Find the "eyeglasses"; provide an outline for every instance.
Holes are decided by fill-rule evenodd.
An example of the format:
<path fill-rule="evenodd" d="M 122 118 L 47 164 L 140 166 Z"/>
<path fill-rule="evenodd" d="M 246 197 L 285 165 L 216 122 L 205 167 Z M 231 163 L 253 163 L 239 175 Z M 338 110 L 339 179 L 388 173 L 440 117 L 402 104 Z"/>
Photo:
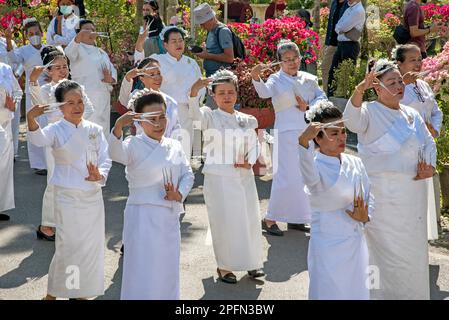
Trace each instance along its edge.
<path fill-rule="evenodd" d="M 421 103 L 424 103 L 425 101 L 425 100 L 420 91 L 417 85 L 415 84 L 414 88 L 413 89 L 414 92 L 418 98 Z"/>
<path fill-rule="evenodd" d="M 297 57 L 286 59 L 282 59 L 282 62 L 288 63 L 292 62 L 296 62 L 301 59 L 301 56 L 295 56 Z"/>

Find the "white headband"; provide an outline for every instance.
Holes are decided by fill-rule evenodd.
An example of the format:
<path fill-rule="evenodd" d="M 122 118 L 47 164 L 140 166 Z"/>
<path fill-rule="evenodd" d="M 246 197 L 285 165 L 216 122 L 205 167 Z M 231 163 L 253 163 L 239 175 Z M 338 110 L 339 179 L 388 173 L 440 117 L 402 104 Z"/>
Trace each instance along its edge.
<path fill-rule="evenodd" d="M 37 22 L 37 19 L 34 17 L 30 17 L 32 18 L 27 18 L 23 20 L 22 25 L 24 27 L 29 23 L 33 22 Z"/>
<path fill-rule="evenodd" d="M 178 29 L 185 37 L 186 35 L 186 31 L 176 26 L 165 26 L 162 30 L 160 34 L 160 38 L 163 42 L 164 40 L 164 36 L 166 32 L 172 29 Z"/>
<path fill-rule="evenodd" d="M 145 88 L 144 89 L 138 90 L 132 94 L 132 95 L 127 105 L 127 108 L 130 110 L 135 111 L 135 106 L 136 100 L 144 96 L 154 93 L 160 94 L 160 92 L 151 89 Z M 165 97 L 164 100 L 165 102 Z"/>
<path fill-rule="evenodd" d="M 218 85 L 220 84 L 227 83 L 230 79 L 232 82 L 232 83 L 238 86 L 238 77 L 234 74 L 223 74 L 222 72 L 218 71 L 216 74 L 211 76 L 210 79 L 212 79 L 212 82 L 208 84 L 208 89 L 211 91 L 213 87 Z"/>

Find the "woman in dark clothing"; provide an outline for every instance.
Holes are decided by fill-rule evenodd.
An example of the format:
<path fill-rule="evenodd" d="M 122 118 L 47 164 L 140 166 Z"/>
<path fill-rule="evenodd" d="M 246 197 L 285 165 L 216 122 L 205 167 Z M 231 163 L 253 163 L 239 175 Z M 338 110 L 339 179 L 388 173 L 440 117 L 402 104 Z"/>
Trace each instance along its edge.
<path fill-rule="evenodd" d="M 265 20 L 270 19 L 274 19 L 279 17 L 283 15 L 284 11 L 285 10 L 287 6 L 285 2 L 285 0 L 275 0 L 271 2 L 265 13 Z"/>

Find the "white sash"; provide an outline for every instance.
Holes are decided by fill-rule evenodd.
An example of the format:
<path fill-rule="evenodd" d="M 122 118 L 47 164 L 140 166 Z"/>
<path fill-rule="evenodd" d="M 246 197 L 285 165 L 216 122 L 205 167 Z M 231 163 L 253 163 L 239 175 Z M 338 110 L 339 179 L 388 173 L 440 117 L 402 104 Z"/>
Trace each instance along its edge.
<path fill-rule="evenodd" d="M 401 113 L 395 120 L 386 133 L 375 141 L 368 144 L 363 144 L 359 143 L 358 148 L 359 154 L 365 156 L 372 156 L 386 154 L 392 154 L 398 152 L 403 144 L 410 138 L 410 136 L 416 132 L 416 130 L 413 125 L 413 117 L 414 116 Z"/>
<path fill-rule="evenodd" d="M 81 158 L 82 156 L 86 154 L 89 140 L 88 134 L 88 130 L 77 130 L 64 145 L 58 148 L 53 148 L 52 153 L 55 159 L 55 164 L 62 165 L 70 165 Z"/>
<path fill-rule="evenodd" d="M 313 211 L 316 212 L 327 212 L 344 210 L 352 206 L 354 198 L 354 186 L 359 181 L 357 176 L 358 172 L 357 168 L 351 162 L 346 159 L 346 155 L 341 154 L 342 161 L 338 178 L 335 184 L 329 189 L 319 192 L 309 193 L 310 204 Z"/>
<path fill-rule="evenodd" d="M 179 167 L 172 160 L 175 155 L 173 150 L 169 142 L 163 140 L 158 146 L 147 155 L 143 161 L 130 172 L 128 170 L 127 175 L 129 179 L 130 188 L 138 188 L 155 186 L 160 185 L 163 189 L 163 169 L 171 168 L 172 173 L 173 183 L 176 185 L 179 179 L 180 171 Z M 143 149 L 145 148 L 145 143 L 140 136 L 136 136 Z"/>

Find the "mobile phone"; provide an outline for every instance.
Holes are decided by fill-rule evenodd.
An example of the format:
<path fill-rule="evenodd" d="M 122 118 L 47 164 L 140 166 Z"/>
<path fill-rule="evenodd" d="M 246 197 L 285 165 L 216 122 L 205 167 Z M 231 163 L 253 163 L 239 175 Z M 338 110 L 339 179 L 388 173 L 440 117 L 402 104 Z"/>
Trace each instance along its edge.
<path fill-rule="evenodd" d="M 193 53 L 201 53 L 203 51 L 202 47 L 198 46 L 193 46 L 189 47 L 189 50 Z"/>

